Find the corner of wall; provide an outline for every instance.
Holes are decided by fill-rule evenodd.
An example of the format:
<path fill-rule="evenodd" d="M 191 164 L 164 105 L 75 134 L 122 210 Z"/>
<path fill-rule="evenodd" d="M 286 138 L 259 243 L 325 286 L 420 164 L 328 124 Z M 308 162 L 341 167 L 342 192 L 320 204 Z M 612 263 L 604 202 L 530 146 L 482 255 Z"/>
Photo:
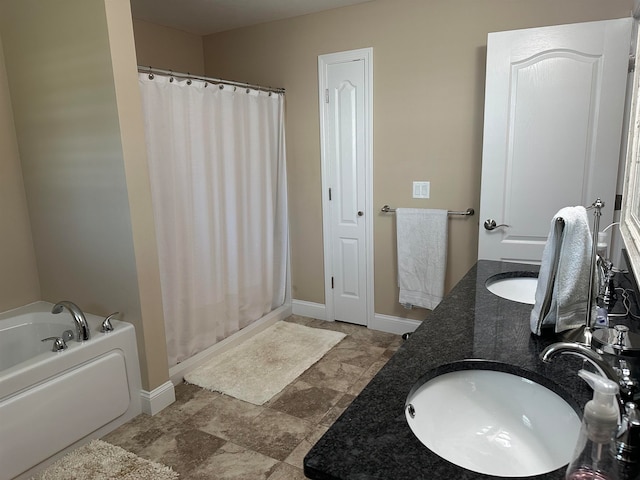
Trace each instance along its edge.
<path fill-rule="evenodd" d="M 174 402 L 176 398 L 174 384 L 170 381 L 168 381 L 151 391 L 141 390 L 140 394 L 142 410 L 143 413 L 153 416 Z"/>
<path fill-rule="evenodd" d="M 140 303 L 140 318 L 136 320 L 143 387 L 155 392 L 155 387 L 163 388 L 169 378 L 158 257 L 148 169 L 143 116 L 137 77 L 137 69 L 130 4 L 127 0 L 105 2 L 118 114 L 119 120 L 131 221 Z"/>

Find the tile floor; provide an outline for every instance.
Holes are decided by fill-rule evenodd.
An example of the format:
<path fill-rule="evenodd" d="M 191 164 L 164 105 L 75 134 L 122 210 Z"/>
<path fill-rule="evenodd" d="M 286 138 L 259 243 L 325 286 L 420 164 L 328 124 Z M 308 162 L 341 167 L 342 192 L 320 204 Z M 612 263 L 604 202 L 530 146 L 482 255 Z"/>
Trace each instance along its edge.
<path fill-rule="evenodd" d="M 262 407 L 188 384 L 176 386 L 176 402 L 155 416 L 141 415 L 107 435 L 102 439 L 147 459 L 168 465 L 178 472 L 182 480 L 214 479 L 219 480 L 292 480 L 305 479 L 302 469 L 303 458 L 309 450 L 395 352 L 402 341 L 400 336 L 367 329 L 359 326 L 337 322 L 328 322 L 293 315 L 285 320 L 312 327 L 341 331 L 348 335 L 319 361 Z"/>

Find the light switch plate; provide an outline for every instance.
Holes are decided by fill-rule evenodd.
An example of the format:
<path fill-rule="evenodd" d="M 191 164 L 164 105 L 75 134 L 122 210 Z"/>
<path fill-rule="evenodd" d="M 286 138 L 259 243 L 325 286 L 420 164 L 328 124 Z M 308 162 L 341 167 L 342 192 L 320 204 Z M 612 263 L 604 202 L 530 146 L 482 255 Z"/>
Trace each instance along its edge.
<path fill-rule="evenodd" d="M 426 181 L 413 181 L 413 198 L 419 198 L 426 199 L 430 198 L 430 182 Z"/>

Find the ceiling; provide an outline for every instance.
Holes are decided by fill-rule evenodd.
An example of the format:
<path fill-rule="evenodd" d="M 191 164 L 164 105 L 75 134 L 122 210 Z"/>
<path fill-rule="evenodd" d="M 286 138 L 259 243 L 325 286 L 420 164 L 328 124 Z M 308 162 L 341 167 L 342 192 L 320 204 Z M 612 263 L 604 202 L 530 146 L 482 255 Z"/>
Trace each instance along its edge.
<path fill-rule="evenodd" d="M 131 0 L 132 17 L 199 35 L 205 35 L 233 29 L 322 11 L 366 2 L 372 0 Z"/>

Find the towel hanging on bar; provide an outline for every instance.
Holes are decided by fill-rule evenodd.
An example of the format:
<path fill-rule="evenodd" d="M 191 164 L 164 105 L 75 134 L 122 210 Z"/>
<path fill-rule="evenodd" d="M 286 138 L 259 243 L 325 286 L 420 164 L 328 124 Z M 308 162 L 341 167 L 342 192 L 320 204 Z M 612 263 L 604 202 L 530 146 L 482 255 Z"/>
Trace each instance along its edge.
<path fill-rule="evenodd" d="M 405 306 L 412 305 L 433 310 L 437 306 L 444 296 L 444 288 L 446 269 L 447 226 L 447 212 L 444 210 L 400 208 L 397 213 L 397 240 L 399 303 Z"/>

